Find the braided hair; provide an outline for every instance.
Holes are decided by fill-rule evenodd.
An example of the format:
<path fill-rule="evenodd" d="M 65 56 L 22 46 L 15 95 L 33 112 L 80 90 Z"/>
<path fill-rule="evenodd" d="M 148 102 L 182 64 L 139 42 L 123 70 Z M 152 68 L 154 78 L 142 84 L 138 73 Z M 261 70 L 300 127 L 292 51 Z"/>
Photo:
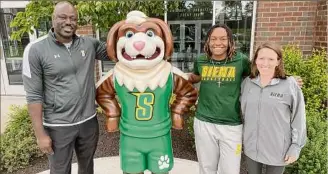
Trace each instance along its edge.
<path fill-rule="evenodd" d="M 204 51 L 208 59 L 211 59 L 212 53 L 210 49 L 210 48 L 209 44 L 211 35 L 213 32 L 215 28 L 221 28 L 225 29 L 227 33 L 228 41 L 227 57 L 231 60 L 233 56 L 235 53 L 235 43 L 233 37 L 232 31 L 227 25 L 223 24 L 216 24 L 212 26 L 207 33 L 204 47 Z"/>

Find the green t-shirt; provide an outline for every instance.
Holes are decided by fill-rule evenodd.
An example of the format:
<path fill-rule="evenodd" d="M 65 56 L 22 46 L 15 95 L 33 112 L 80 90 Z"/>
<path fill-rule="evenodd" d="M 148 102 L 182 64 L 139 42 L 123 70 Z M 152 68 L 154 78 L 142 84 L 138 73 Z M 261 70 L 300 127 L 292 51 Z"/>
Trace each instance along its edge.
<path fill-rule="evenodd" d="M 208 122 L 217 124 L 232 125 L 236 125 L 241 124 L 240 111 L 240 105 L 239 101 L 241 84 L 244 77 L 250 74 L 250 62 L 246 55 L 237 52 L 234 57 L 230 60 L 214 61 L 216 60 L 208 60 L 205 55 L 200 57 L 195 61 L 194 73 L 201 76 L 201 80 L 200 87 L 198 103 L 196 113 L 196 117 L 200 120 Z"/>
<path fill-rule="evenodd" d="M 158 87 L 154 90 L 147 88 L 143 93 L 139 92 L 135 87 L 133 91 L 129 91 L 124 85 L 120 86 L 115 78 L 115 88 L 121 108 L 120 129 L 121 133 L 132 137 L 145 138 L 152 138 L 161 136 L 166 134 L 170 131 L 171 127 L 171 123 L 169 103 L 172 94 L 173 82 L 173 77 L 172 72 L 168 78 L 167 82 L 162 88 Z"/>

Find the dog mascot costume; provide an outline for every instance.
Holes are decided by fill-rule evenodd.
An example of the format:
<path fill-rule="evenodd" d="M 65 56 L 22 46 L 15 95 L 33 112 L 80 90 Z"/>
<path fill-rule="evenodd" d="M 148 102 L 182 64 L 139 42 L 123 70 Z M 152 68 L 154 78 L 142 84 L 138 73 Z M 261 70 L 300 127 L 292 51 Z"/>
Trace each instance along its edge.
<path fill-rule="evenodd" d="M 120 150 L 121 168 L 124 173 L 142 173 L 147 169 L 154 173 L 167 173 L 173 168 L 173 155 L 171 141 L 171 127 L 178 129 L 183 129 L 183 115 L 194 104 L 197 99 L 197 90 L 189 83 L 185 74 L 167 62 L 173 51 L 172 40 L 172 36 L 169 28 L 162 20 L 154 18 L 149 18 L 143 13 L 139 11 L 132 11 L 127 15 L 127 19 L 116 23 L 109 31 L 107 43 L 107 52 L 109 56 L 113 61 L 117 62 L 113 69 L 105 76 L 100 81 L 97 85 L 97 102 L 104 111 L 107 117 L 106 128 L 108 132 L 114 132 L 120 130 Z M 170 100 L 173 92 L 176 98 L 170 106 Z"/>

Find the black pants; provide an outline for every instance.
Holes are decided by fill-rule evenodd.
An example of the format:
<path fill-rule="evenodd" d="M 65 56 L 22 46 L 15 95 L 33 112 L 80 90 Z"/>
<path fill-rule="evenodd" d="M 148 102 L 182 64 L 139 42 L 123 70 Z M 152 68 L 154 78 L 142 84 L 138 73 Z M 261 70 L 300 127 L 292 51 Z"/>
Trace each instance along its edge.
<path fill-rule="evenodd" d="M 266 167 L 266 171 L 265 174 L 283 174 L 285 167 L 283 166 L 276 166 L 266 165 L 255 161 L 246 156 L 246 161 L 248 174 L 262 174 L 262 167 L 264 166 Z"/>
<path fill-rule="evenodd" d="M 95 117 L 81 124 L 72 126 L 62 127 L 45 127 L 45 129 L 52 140 L 52 147 L 54 151 L 54 155 L 48 155 L 49 162 L 50 166 L 50 174 L 71 174 L 71 166 L 73 153 L 74 148 L 75 150 L 78 162 L 78 174 L 94 174 L 93 163 L 93 157 L 97 146 L 99 135 L 99 127 L 98 122 L 96 117 Z"/>

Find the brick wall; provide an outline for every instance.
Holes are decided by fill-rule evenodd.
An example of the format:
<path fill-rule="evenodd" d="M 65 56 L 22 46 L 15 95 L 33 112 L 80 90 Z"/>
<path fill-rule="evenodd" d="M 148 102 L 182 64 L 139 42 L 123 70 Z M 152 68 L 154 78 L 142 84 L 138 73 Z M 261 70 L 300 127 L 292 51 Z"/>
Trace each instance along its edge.
<path fill-rule="evenodd" d="M 89 36 L 93 37 L 94 35 L 93 29 L 92 25 L 87 25 L 83 26 L 79 26 L 77 31 L 76 32 L 78 35 Z"/>
<path fill-rule="evenodd" d="M 278 43 L 282 45 L 292 44 L 299 45 L 302 50 L 304 54 L 310 54 L 313 48 L 315 40 L 314 39 L 315 28 L 316 22 L 315 22 L 317 11 L 317 1 L 258 1 L 257 8 L 256 20 L 255 39 L 255 50 L 258 45 L 264 42 L 270 41 Z"/>
<path fill-rule="evenodd" d="M 328 53 L 327 42 L 327 20 L 327 6 L 328 2 L 325 0 L 320 0 L 317 5 L 317 9 L 315 25 L 315 40 L 314 47 L 318 49 L 321 48 L 326 49 Z"/>
<path fill-rule="evenodd" d="M 95 31 L 94 33 L 92 25 L 88 25 L 84 26 L 80 26 L 76 32 L 79 35 L 86 36 L 95 37 Z M 101 75 L 100 77 L 99 61 L 95 61 L 95 78 L 96 82 L 100 79 Z"/>

